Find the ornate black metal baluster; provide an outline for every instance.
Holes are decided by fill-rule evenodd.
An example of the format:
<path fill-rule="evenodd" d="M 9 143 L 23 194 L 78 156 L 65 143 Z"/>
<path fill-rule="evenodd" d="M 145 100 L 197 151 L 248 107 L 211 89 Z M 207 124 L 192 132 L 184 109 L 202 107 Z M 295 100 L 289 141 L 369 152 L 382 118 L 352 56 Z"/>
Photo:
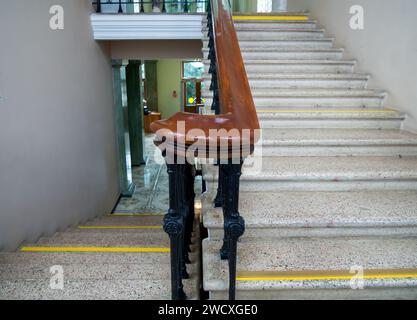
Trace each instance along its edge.
<path fill-rule="evenodd" d="M 183 245 L 182 240 L 184 232 L 184 219 L 181 210 L 181 203 L 183 195 L 181 191 L 182 171 L 182 165 L 176 164 L 171 164 L 167 163 L 169 178 L 170 209 L 164 219 L 164 231 L 170 236 L 171 248 L 171 275 L 172 297 L 173 300 L 185 300 L 186 296 L 183 288 L 182 277 L 182 262 L 183 258 L 182 249 Z"/>
<path fill-rule="evenodd" d="M 184 12 L 187 13 L 189 12 L 189 9 L 188 0 L 185 0 L 184 3 Z"/>
<path fill-rule="evenodd" d="M 119 0 L 119 6 L 118 13 L 123 13 L 122 0 Z"/>
<path fill-rule="evenodd" d="M 163 0 L 162 3 L 162 10 L 160 10 L 164 13 L 166 13 L 166 5 L 165 0 Z"/>
<path fill-rule="evenodd" d="M 140 12 L 143 13 L 145 12 L 144 7 L 144 1 L 142 0 L 140 0 Z"/>
<path fill-rule="evenodd" d="M 215 47 L 214 34 L 214 30 L 212 20 L 211 5 L 209 1 L 208 23 L 207 22 L 208 30 L 208 36 L 209 40 L 208 45 L 209 51 L 208 58 L 210 61 L 209 73 L 212 75 L 212 80 L 210 86 L 210 90 L 213 91 L 213 99 L 212 103 L 211 110 L 215 112 L 216 115 L 220 114 L 220 108 L 218 84 L 216 57 Z"/>
<path fill-rule="evenodd" d="M 194 207 L 195 203 L 195 193 L 194 189 L 195 179 L 195 167 L 191 164 L 187 164 L 185 180 L 186 184 L 186 194 L 188 214 L 186 218 L 186 230 L 185 234 L 186 236 L 185 241 L 186 249 L 185 253 L 186 259 L 186 263 L 190 263 L 189 256 L 189 252 L 192 252 L 190 247 L 192 244 L 192 235 L 195 217 L 195 211 Z"/>
<path fill-rule="evenodd" d="M 97 13 L 101 13 L 102 12 L 101 9 L 101 0 L 97 0 L 96 3 L 96 11 Z"/>
<path fill-rule="evenodd" d="M 245 233 L 245 224 L 244 220 L 240 215 L 238 210 L 239 202 L 239 188 L 241 172 L 242 170 L 243 160 L 240 161 L 240 164 L 233 164 L 231 159 L 227 165 L 221 165 L 221 169 L 223 172 L 224 200 L 223 211 L 225 219 L 224 223 L 225 237 L 225 243 L 223 248 L 227 251 L 220 254 L 226 254 L 229 262 L 229 300 L 235 300 L 236 296 L 236 278 L 237 244 L 238 240 Z"/>
<path fill-rule="evenodd" d="M 177 186 L 179 195 L 180 205 L 180 210 L 182 219 L 183 231 L 181 235 L 180 244 L 180 261 L 181 275 L 182 279 L 189 279 L 189 276 L 187 272 L 186 263 L 188 259 L 187 236 L 187 218 L 189 214 L 188 200 L 187 189 L 187 164 L 179 164 L 180 175 L 180 179 Z"/>

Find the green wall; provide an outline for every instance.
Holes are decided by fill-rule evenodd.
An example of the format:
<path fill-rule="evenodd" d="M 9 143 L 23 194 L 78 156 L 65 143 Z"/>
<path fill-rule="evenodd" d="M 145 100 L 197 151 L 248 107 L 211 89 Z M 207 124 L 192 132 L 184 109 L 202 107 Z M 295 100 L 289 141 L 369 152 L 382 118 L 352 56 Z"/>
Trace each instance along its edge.
<path fill-rule="evenodd" d="M 162 118 L 166 119 L 172 116 L 181 110 L 181 70 L 182 60 L 159 60 L 157 64 L 158 92 L 158 109 L 162 114 Z M 175 99 L 173 96 L 173 91 L 177 91 L 177 96 Z"/>

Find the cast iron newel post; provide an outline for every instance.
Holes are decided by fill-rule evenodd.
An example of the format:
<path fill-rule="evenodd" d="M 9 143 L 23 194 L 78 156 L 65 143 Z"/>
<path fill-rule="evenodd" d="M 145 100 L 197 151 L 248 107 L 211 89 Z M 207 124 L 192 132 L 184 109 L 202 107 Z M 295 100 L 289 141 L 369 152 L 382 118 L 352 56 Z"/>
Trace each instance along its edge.
<path fill-rule="evenodd" d="M 118 13 L 123 13 L 122 0 L 119 0 L 119 6 Z"/>
<path fill-rule="evenodd" d="M 140 0 L 140 13 L 144 13 L 145 12 L 144 7 L 144 1 L 142 0 Z"/>
<path fill-rule="evenodd" d="M 182 157 L 177 154 L 177 150 L 178 146 L 175 146 L 174 154 L 170 154 L 164 153 L 168 169 L 169 181 L 169 189 L 170 207 L 168 212 L 164 219 L 164 231 L 169 235 L 171 244 L 171 278 L 172 300 L 186 300 L 187 297 L 184 291 L 183 280 L 189 278 L 186 265 L 190 263 L 189 255 L 195 215 L 194 214 L 194 205 L 195 195 L 194 190 L 195 172 L 194 165 L 189 163 Z"/>
<path fill-rule="evenodd" d="M 240 215 L 238 211 L 239 201 L 239 189 L 241 172 L 243 163 L 243 159 L 240 159 L 240 163 L 236 164 L 236 160 L 234 161 L 230 159 L 228 164 L 221 164 L 219 171 L 222 172 L 223 178 L 222 182 L 224 226 L 224 243 L 220 253 L 222 260 L 228 260 L 229 264 L 229 300 L 235 300 L 236 296 L 236 279 L 237 245 L 238 240 L 245 233 L 245 224 L 244 220 Z"/>

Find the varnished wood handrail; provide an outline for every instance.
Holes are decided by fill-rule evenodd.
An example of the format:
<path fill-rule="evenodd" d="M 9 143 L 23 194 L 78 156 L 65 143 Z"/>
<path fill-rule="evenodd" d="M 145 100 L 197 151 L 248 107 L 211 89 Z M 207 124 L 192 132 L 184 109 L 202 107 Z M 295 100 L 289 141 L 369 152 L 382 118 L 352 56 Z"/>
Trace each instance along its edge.
<path fill-rule="evenodd" d="M 151 130 L 156 133 L 161 130 L 171 133 L 171 139 L 184 141 L 186 145 L 194 144 L 197 140 L 202 141 L 208 145 L 213 138 L 210 135 L 210 130 L 237 130 L 242 133 L 242 130 L 250 130 L 250 144 L 253 145 L 257 142 L 256 130 L 260 128 L 258 118 L 240 49 L 237 35 L 234 27 L 232 13 L 224 4 L 227 1 L 217 0 L 211 0 L 212 15 L 213 23 L 216 58 L 220 105 L 220 115 L 201 115 L 181 112 L 168 119 L 155 122 L 151 124 Z M 239 138 L 235 136 L 221 137 L 220 139 L 228 139 L 230 143 L 232 140 L 239 139 L 241 144 L 243 142 L 241 133 Z M 185 133 L 177 131 L 177 125 L 179 121 L 185 123 Z M 197 135 L 191 132 L 194 129 L 200 129 L 201 134 Z"/>

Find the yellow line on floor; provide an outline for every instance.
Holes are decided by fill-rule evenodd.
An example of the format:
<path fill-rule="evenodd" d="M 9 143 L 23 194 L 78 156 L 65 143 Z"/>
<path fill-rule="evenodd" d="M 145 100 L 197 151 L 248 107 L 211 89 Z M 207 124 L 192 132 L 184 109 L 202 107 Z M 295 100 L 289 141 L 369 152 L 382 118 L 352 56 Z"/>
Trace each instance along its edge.
<path fill-rule="evenodd" d="M 237 276 L 237 281 L 297 281 L 332 280 L 350 280 L 354 277 L 357 278 L 358 276 L 345 271 L 332 271 L 320 271 L 298 272 L 239 272 Z M 362 279 L 402 279 L 417 278 L 417 269 L 396 269 L 392 270 L 365 270 Z"/>
<path fill-rule="evenodd" d="M 169 253 L 171 249 L 167 248 L 131 248 L 125 247 L 127 248 L 107 247 L 23 247 L 19 250 L 22 252 L 71 252 L 75 253 L 76 252 L 80 253 L 84 252 L 97 253 Z"/>
<path fill-rule="evenodd" d="M 233 20 L 237 21 L 246 20 L 265 21 L 271 20 L 276 21 L 308 21 L 310 17 L 306 16 L 233 16 Z"/>
<path fill-rule="evenodd" d="M 163 216 L 166 214 L 160 213 L 140 213 L 130 214 L 126 213 L 128 214 L 110 214 L 107 216 L 112 217 L 146 217 L 159 216 Z"/>
<path fill-rule="evenodd" d="M 322 110 L 318 110 L 308 109 L 304 110 L 290 109 L 286 110 L 282 109 L 279 109 L 275 110 L 257 110 L 257 113 L 395 113 L 398 111 L 390 109 L 372 110 Z"/>
<path fill-rule="evenodd" d="M 80 226 L 79 229 L 120 229 L 162 229 L 162 226 Z"/>

